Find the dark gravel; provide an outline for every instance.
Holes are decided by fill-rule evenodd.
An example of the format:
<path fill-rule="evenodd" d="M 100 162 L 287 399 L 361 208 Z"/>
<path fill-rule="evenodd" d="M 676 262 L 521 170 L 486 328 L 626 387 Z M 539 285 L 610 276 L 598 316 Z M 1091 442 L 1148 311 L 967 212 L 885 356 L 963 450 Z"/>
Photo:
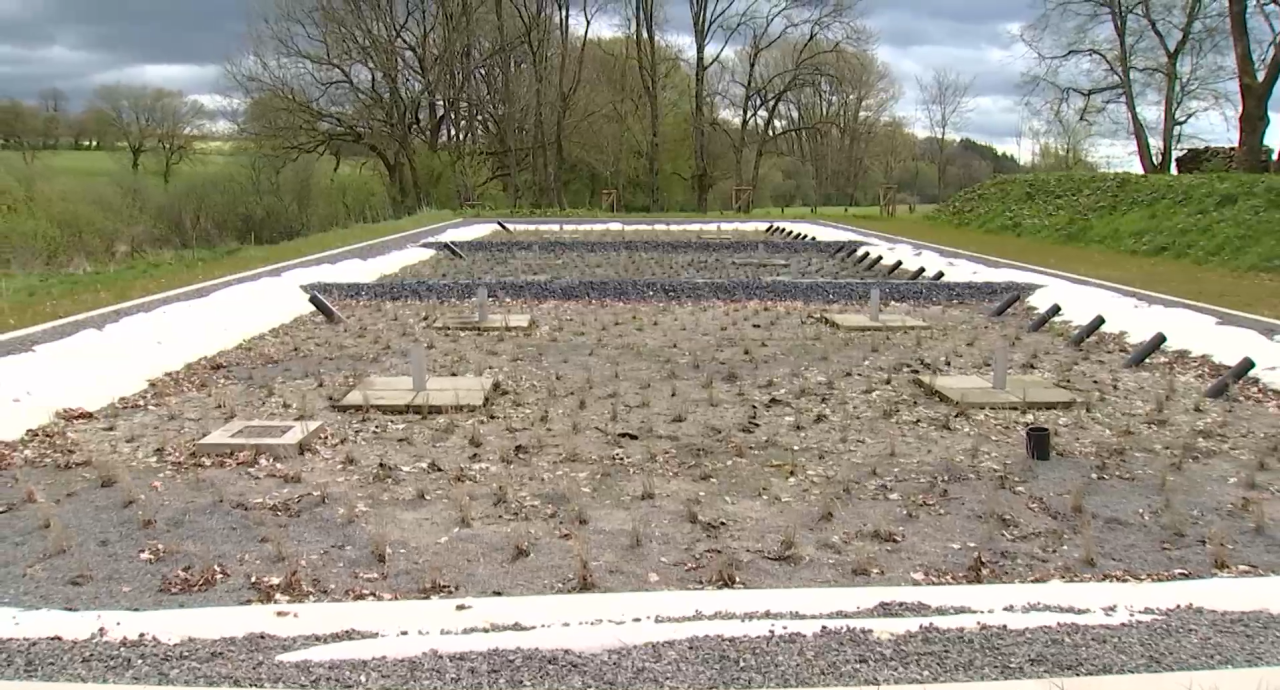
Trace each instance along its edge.
<path fill-rule="evenodd" d="M 754 241 L 730 240 L 547 240 L 477 240 L 455 245 L 466 254 L 516 254 L 539 253 L 560 255 L 577 253 L 610 254 L 629 252 L 680 254 L 706 253 L 736 255 L 764 254 L 787 255 L 829 255 L 839 247 L 849 250 L 853 247 L 862 247 L 864 243 L 854 242 Z M 426 248 L 443 250 L 443 242 L 426 241 L 419 244 Z"/>
<path fill-rule="evenodd" d="M 679 280 L 675 279 L 615 280 L 570 280 L 529 280 L 448 281 L 411 280 L 376 283 L 319 283 L 304 287 L 336 300 L 401 301 L 413 302 L 472 299 L 479 286 L 487 287 L 491 299 L 566 301 L 584 300 L 626 302 L 697 301 L 790 301 L 820 303 L 841 303 L 867 300 L 872 288 L 879 288 L 885 302 L 933 303 L 994 301 L 1011 292 L 1024 292 L 1032 288 L 1024 284 L 999 282 L 977 283 L 864 280 L 858 281 L 797 280 Z"/>
<path fill-rule="evenodd" d="M 354 637 L 350 634 L 286 639 L 263 636 L 166 644 L 147 639 L 119 643 L 100 641 L 0 640 L 0 677 L 17 680 L 255 687 L 380 688 L 636 688 L 675 687 L 691 689 L 837 686 L 952 682 L 1258 667 L 1280 664 L 1280 617 L 1258 613 L 1233 614 L 1184 609 L 1169 612 L 1163 620 L 1103 627 L 1071 625 L 1013 631 L 994 626 L 970 631 L 927 629 L 882 640 L 864 631 L 833 629 L 811 636 L 787 634 L 758 638 L 709 637 L 645 645 L 591 655 L 552 651 L 518 650 L 444 656 L 431 654 L 410 659 L 288 664 L 272 661 L 278 654 Z"/>
<path fill-rule="evenodd" d="M 406 236 L 386 239 L 370 245 L 351 249 L 332 255 L 309 259 L 274 270 L 254 274 L 164 298 L 153 300 L 110 312 L 35 332 L 27 336 L 0 341 L 0 357 L 24 352 L 38 345 L 62 339 L 84 330 L 103 327 L 130 315 L 152 311 L 166 305 L 200 298 L 234 285 L 279 275 L 288 271 L 322 264 L 333 263 L 354 259 L 370 259 L 421 242 L 449 229 L 473 224 L 480 221 L 452 221 L 446 225 Z"/>

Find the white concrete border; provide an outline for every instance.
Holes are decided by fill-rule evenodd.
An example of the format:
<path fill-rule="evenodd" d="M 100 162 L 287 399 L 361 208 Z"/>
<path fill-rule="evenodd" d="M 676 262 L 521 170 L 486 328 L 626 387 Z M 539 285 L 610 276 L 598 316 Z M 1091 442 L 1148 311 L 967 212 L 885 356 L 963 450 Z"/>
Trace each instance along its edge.
<path fill-rule="evenodd" d="M 190 638 L 213 639 L 261 633 L 285 637 L 328 634 L 352 630 L 388 635 L 429 634 L 517 624 L 534 628 L 587 625 L 596 621 L 651 622 L 657 617 L 672 618 L 718 613 L 740 616 L 763 611 L 785 612 L 814 617 L 869 609 L 888 602 L 916 602 L 933 607 L 961 606 L 988 613 L 1001 613 L 1007 607 L 1045 606 L 1070 607 L 1091 612 L 1161 610 L 1187 605 L 1216 611 L 1260 611 L 1280 614 L 1280 577 L 1198 579 L 1156 583 L 1046 583 L 741 590 L 695 590 L 578 594 L 377 602 L 348 602 L 129 611 L 81 611 L 0 609 L 0 639 L 60 637 L 80 640 L 99 634 L 110 639 L 135 638 L 142 633 L 168 642 Z"/>

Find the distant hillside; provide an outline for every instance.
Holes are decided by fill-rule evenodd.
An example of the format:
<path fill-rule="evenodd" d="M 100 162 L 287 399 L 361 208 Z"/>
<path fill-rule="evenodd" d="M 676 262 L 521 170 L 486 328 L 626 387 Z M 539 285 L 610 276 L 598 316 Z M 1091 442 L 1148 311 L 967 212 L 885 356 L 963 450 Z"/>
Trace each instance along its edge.
<path fill-rule="evenodd" d="M 1248 270 L 1280 272 L 1280 175 L 1207 174 L 1178 176 L 1084 173 L 1055 173 L 1000 176 L 961 192 L 933 212 L 934 217 L 949 223 L 991 232 L 1048 238 L 1070 244 L 1098 246 L 1138 254 L 1168 256 Z"/>

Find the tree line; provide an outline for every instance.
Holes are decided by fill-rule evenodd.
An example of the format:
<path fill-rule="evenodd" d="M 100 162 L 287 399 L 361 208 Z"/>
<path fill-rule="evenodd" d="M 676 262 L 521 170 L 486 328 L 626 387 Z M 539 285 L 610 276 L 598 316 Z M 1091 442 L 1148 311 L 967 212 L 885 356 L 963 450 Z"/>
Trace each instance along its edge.
<path fill-rule="evenodd" d="M 894 184 L 908 201 L 932 201 L 989 177 L 999 168 L 1021 170 L 1017 161 L 986 146 L 955 141 L 972 109 L 972 79 L 946 69 L 921 77 L 918 122 L 896 114 L 903 90 L 881 58 L 856 0 L 690 0 L 684 5 L 640 0 L 279 0 L 249 28 L 248 50 L 227 68 L 237 101 L 246 105 L 235 119 L 245 137 L 296 154 L 344 152 L 377 160 L 394 206 L 405 211 L 425 205 L 482 204 L 552 208 L 594 206 L 612 189 L 627 209 L 652 211 L 738 209 L 754 205 L 851 205 L 875 203 L 881 185 Z M 1049 127 L 1041 127 L 1032 165 L 1052 168 L 1069 160 Z M 687 13 L 688 45 L 678 45 L 670 30 L 676 12 Z"/>
<path fill-rule="evenodd" d="M 67 146 L 73 149 L 102 150 L 121 149 L 127 153 L 130 170 L 140 171 L 144 155 L 153 154 L 158 160 L 161 177 L 166 185 L 171 181 L 174 170 L 194 153 L 196 142 L 205 135 L 214 114 L 198 101 L 187 97 L 180 91 L 136 85 L 117 84 L 102 86 L 96 89 L 90 102 L 80 111 L 70 110 L 68 95 L 59 88 L 41 89 L 36 103 L 27 103 L 11 98 L 0 101 L 0 141 L 6 149 L 20 152 L 25 162 L 33 164 L 40 152 Z"/>

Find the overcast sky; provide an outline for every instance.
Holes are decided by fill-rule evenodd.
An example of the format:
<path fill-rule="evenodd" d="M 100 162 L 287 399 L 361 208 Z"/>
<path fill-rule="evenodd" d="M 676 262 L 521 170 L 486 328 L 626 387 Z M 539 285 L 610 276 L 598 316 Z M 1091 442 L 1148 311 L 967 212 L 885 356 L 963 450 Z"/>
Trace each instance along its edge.
<path fill-rule="evenodd" d="M 78 104 L 96 85 L 117 82 L 144 82 L 183 90 L 189 94 L 207 94 L 219 89 L 222 62 L 237 51 L 253 0 L 0 0 L 0 95 L 32 100 L 40 87 L 61 86 Z M 1011 151 L 1017 122 L 1016 92 L 1020 52 L 1008 32 L 1032 16 L 1032 0 L 863 0 L 869 21 L 879 34 L 881 56 L 892 68 L 907 92 L 900 109 L 905 115 L 914 112 L 915 75 L 945 66 L 975 77 L 975 110 L 963 133 Z M 684 1 L 672 0 L 672 26 L 688 25 Z M 1216 126 L 1216 135 L 1217 143 L 1227 143 L 1230 133 Z M 1124 146 L 1112 155 L 1125 156 Z"/>

